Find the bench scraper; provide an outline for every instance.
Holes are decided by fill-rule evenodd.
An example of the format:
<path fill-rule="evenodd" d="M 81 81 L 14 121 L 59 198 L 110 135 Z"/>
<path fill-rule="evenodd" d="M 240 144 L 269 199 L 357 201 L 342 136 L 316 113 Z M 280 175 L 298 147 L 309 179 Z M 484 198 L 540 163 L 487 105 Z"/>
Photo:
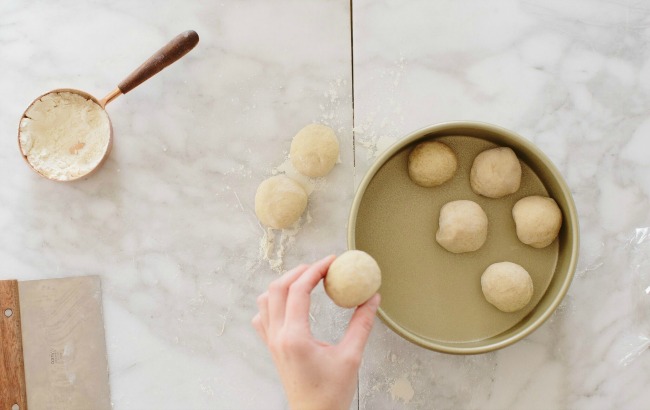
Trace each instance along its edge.
<path fill-rule="evenodd" d="M 0 410 L 111 410 L 105 336 L 102 311 L 101 284 L 98 275 L 57 279 L 24 281 L 6 280 L 0 281 Z"/>

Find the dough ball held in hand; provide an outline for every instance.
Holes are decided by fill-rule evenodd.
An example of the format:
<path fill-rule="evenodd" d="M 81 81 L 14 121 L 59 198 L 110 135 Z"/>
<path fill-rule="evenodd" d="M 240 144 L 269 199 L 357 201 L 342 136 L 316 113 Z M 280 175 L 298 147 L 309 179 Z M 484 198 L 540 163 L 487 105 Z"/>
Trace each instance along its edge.
<path fill-rule="evenodd" d="M 562 224 L 562 213 L 556 202 L 551 198 L 539 196 L 529 196 L 519 200 L 514 206 L 512 210 L 513 218 L 515 222 L 517 235 L 520 241 L 535 248 L 542 248 L 551 244 L 558 235 Z"/>
<path fill-rule="evenodd" d="M 499 262 L 491 265 L 485 270 L 481 277 L 481 287 L 486 300 L 500 310 L 508 313 L 517 311 L 521 309 L 529 303 L 533 294 L 533 283 L 529 274 L 524 268 L 517 264 L 510 262 Z"/>
<path fill-rule="evenodd" d="M 507 147 L 502 147 L 487 150 L 479 154 L 474 161 L 470 173 L 470 183 L 473 191 L 478 194 L 491 198 L 499 198 L 516 192 L 520 186 L 522 172 L 520 163 L 516 155 L 512 149 Z"/>
<path fill-rule="evenodd" d="M 467 200 L 458 200 L 447 203 L 441 208 L 439 220 L 439 226 L 436 236 L 437 242 L 444 248 L 453 253 L 461 253 L 475 251 L 482 247 L 486 240 L 488 228 L 488 221 L 487 216 L 481 207 L 477 203 Z"/>
<path fill-rule="evenodd" d="M 413 149 L 409 155 L 408 164 L 408 170 L 411 180 L 417 184 L 424 187 L 432 187 L 440 185 L 452 178 L 457 170 L 458 164 L 456 156 L 453 150 L 445 144 L 435 141 L 428 141 L 419 144 Z"/>
<path fill-rule="evenodd" d="M 336 164 L 339 156 L 339 144 L 336 135 L 332 129 L 324 125 L 318 124 L 310 124 L 303 128 L 294 136 L 290 148 L 290 158 L 293 166 L 302 174 L 309 177 L 322 177 L 328 174 Z"/>
<path fill-rule="evenodd" d="M 381 271 L 376 261 L 368 254 L 359 250 L 349 250 L 337 257 L 330 267 L 324 281 L 324 287 L 327 294 L 334 303 L 341 307 L 348 308 L 352 308 L 363 304 L 375 294 L 381 285 Z"/>
<path fill-rule="evenodd" d="M 255 212 L 259 220 L 266 226 L 276 229 L 282 229 L 287 228 L 297 222 L 307 206 L 308 196 L 303 187 L 292 179 L 283 175 L 278 175 L 267 179 L 260 184 L 255 195 Z"/>

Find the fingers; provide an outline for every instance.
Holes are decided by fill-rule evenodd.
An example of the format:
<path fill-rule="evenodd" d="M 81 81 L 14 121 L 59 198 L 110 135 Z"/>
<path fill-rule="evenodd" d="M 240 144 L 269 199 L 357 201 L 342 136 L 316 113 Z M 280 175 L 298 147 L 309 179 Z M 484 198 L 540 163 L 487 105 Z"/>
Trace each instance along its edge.
<path fill-rule="evenodd" d="M 264 292 L 263 294 L 258 297 L 257 302 L 260 314 L 260 316 L 265 326 L 268 326 L 269 321 L 268 304 L 269 297 L 268 292 Z"/>
<path fill-rule="evenodd" d="M 308 322 L 310 302 L 310 296 L 312 291 L 326 274 L 329 267 L 335 258 L 335 255 L 331 255 L 311 265 L 290 287 L 287 300 L 286 315 L 287 322 L 309 332 Z"/>
<path fill-rule="evenodd" d="M 252 320 L 252 324 L 264 342 L 268 344 L 267 334 L 268 322 L 269 322 L 268 315 L 268 292 L 265 292 L 257 298 L 257 302 L 259 313 L 254 316 Z"/>
<path fill-rule="evenodd" d="M 286 273 L 271 283 L 268 291 L 258 297 L 259 319 L 255 319 L 253 324 L 265 341 L 285 324 L 285 318 L 290 321 L 308 325 L 310 294 L 313 289 L 325 275 L 335 256 L 331 255 L 311 265 L 301 265 Z M 293 312 L 288 314 L 289 309 Z M 289 296 L 295 293 L 294 297 Z"/>
<path fill-rule="evenodd" d="M 365 303 L 357 308 L 352 316 L 347 330 L 339 346 L 344 349 L 356 357 L 361 357 L 374 323 L 374 318 L 380 302 L 380 295 L 376 294 Z"/>
<path fill-rule="evenodd" d="M 268 343 L 266 333 L 266 331 L 262 323 L 262 320 L 260 314 L 256 314 L 252 320 L 252 324 L 255 329 L 264 343 Z"/>
<path fill-rule="evenodd" d="M 257 303 L 259 311 L 260 325 L 264 327 L 265 333 L 268 328 L 269 324 L 268 301 L 268 292 L 265 292 L 257 298 Z"/>
<path fill-rule="evenodd" d="M 286 273 L 281 277 L 270 284 L 268 294 L 268 324 L 267 331 L 272 333 L 283 325 L 289 287 L 302 273 L 308 269 L 309 265 L 301 265 Z"/>

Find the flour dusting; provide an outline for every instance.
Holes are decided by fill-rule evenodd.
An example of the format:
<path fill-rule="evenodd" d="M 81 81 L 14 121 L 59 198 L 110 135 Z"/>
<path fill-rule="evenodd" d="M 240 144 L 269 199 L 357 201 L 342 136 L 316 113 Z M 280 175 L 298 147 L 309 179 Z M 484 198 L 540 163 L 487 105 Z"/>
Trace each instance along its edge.
<path fill-rule="evenodd" d="M 395 69 L 384 70 L 379 73 L 380 81 L 386 84 L 387 89 L 382 89 L 377 95 L 373 96 L 378 102 L 375 106 L 374 110 L 364 115 L 363 119 L 358 119 L 354 126 L 355 146 L 366 149 L 366 160 L 373 160 L 399 139 L 403 131 L 404 116 L 402 107 L 397 97 L 398 91 L 407 62 L 402 56 L 395 64 Z"/>
<path fill-rule="evenodd" d="M 296 240 L 296 236 L 304 224 L 310 224 L 313 220 L 308 208 L 302 217 L 291 227 L 287 229 L 277 230 L 279 229 L 266 228 L 260 242 L 260 256 L 263 260 L 268 261 L 271 269 L 279 273 L 284 272 L 284 258 L 288 250 L 292 247 Z M 271 175 L 277 175 L 284 174 L 302 186 L 309 198 L 315 190 L 321 189 L 325 182 L 325 178 L 319 178 L 316 179 L 307 177 L 299 173 L 293 166 L 288 156 L 281 164 L 271 170 Z"/>
<path fill-rule="evenodd" d="M 340 136 L 350 132 L 349 126 L 345 125 L 349 119 L 338 114 L 343 109 L 348 109 L 351 96 L 348 80 L 342 79 L 337 79 L 329 82 L 327 89 L 322 94 L 322 101 L 319 106 L 321 112 L 319 119 L 314 118 L 313 123 L 319 123 L 327 126 L 335 130 L 340 146 L 344 146 Z M 313 220 L 308 208 L 296 224 L 288 229 L 280 230 L 265 228 L 260 241 L 260 255 L 261 259 L 268 262 L 271 269 L 279 273 L 284 272 L 284 258 L 296 241 L 296 236 L 305 224 L 310 224 Z M 302 186 L 311 201 L 311 197 L 314 192 L 322 189 L 326 183 L 327 176 L 319 178 L 310 178 L 300 173 L 292 164 L 287 153 L 282 163 L 270 170 L 272 175 L 285 175 Z M 341 163 L 340 153 L 337 164 Z M 287 141 L 288 146 L 291 141 Z"/>
<path fill-rule="evenodd" d="M 284 257 L 288 249 L 290 249 L 295 242 L 295 237 L 302 225 L 302 217 L 291 229 L 277 230 L 271 228 L 267 228 L 260 242 L 260 248 L 261 258 L 269 262 L 271 269 L 279 273 L 284 272 Z"/>
<path fill-rule="evenodd" d="M 400 400 L 408 404 L 413 398 L 415 393 L 413 388 L 410 382 L 405 375 L 395 381 L 390 389 L 391 398 L 394 400 Z"/>

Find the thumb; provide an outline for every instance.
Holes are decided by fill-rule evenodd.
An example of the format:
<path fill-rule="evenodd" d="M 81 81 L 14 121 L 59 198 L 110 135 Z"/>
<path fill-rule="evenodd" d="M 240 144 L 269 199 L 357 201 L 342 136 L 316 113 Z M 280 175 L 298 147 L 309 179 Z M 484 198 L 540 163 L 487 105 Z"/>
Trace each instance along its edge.
<path fill-rule="evenodd" d="M 365 348 L 366 344 L 374 323 L 374 318 L 380 302 L 380 295 L 377 293 L 362 305 L 358 306 L 351 318 L 349 325 L 341 344 L 344 349 L 349 350 L 354 354 L 358 354 L 360 356 Z"/>

